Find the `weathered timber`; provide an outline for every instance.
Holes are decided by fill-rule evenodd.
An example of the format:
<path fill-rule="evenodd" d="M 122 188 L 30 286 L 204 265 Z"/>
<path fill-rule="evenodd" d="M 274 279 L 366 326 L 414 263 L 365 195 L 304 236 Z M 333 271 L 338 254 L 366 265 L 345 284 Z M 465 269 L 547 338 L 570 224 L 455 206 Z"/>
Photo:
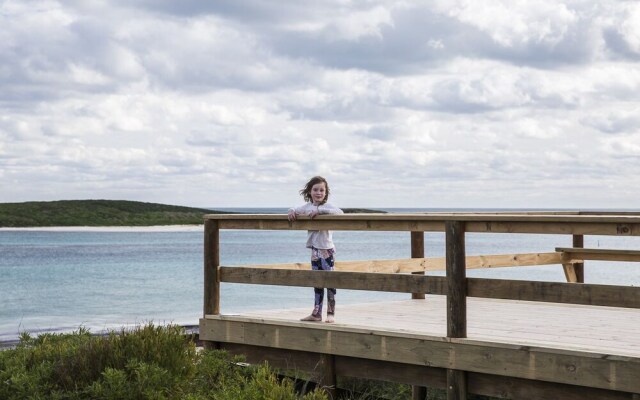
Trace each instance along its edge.
<path fill-rule="evenodd" d="M 459 221 L 446 221 L 446 270 L 447 292 L 447 336 L 457 338 L 466 337 L 466 298 L 467 292 L 465 267 L 465 236 L 464 223 Z"/>
<path fill-rule="evenodd" d="M 640 251 L 636 250 L 599 249 L 581 248 L 577 248 L 556 248 L 556 251 L 565 253 L 565 260 L 569 261 L 574 260 L 591 260 L 614 261 L 620 261 L 622 262 L 627 261 L 636 262 L 640 261 Z"/>
<path fill-rule="evenodd" d="M 411 255 L 412 259 L 424 259 L 425 252 L 424 247 L 424 232 L 411 232 Z M 425 293 L 412 293 L 412 299 L 425 299 Z M 415 271 L 411 274 L 424 275 L 424 271 Z"/>
<path fill-rule="evenodd" d="M 447 338 L 465 338 L 467 334 L 467 316 L 466 297 L 467 293 L 465 255 L 465 223 L 460 221 L 445 221 L 446 260 L 447 304 Z M 467 389 L 465 372 L 459 369 L 449 368 L 447 372 L 447 400 L 466 400 Z"/>
<path fill-rule="evenodd" d="M 467 388 L 470 393 L 509 399 L 546 400 L 552 399 L 573 400 L 595 399 L 602 400 L 633 400 L 633 395 L 629 393 L 584 387 L 579 386 L 486 374 L 469 371 L 467 375 Z M 446 370 L 442 368 L 342 356 L 334 356 L 336 375 L 341 376 L 368 379 L 441 389 L 446 389 Z M 223 343 L 220 347 L 231 354 L 244 355 L 247 362 L 256 364 L 266 361 L 273 367 L 278 369 L 304 371 L 317 378 L 320 374 L 321 354 L 312 352 L 273 348 L 233 343 Z"/>
<path fill-rule="evenodd" d="M 205 281 L 205 317 L 201 322 L 204 342 L 249 349 L 259 346 L 264 357 L 273 352 L 295 352 L 298 361 L 318 369 L 318 380 L 331 381 L 335 376 L 362 373 L 372 380 L 393 364 L 399 370 L 421 368 L 445 381 L 449 399 L 465 399 L 468 392 L 514 399 L 580 398 L 621 399 L 637 398 L 640 391 L 640 357 L 629 321 L 637 321 L 638 313 L 630 308 L 640 308 L 640 288 L 632 287 L 584 284 L 583 260 L 640 261 L 640 251 L 584 249 L 584 235 L 640 236 L 640 213 L 518 212 L 499 213 L 359 214 L 320 217 L 289 222 L 284 215 L 207 216 L 206 220 L 216 221 L 218 229 L 241 229 L 410 231 L 412 240 L 411 260 L 338 261 L 335 272 L 308 271 L 308 263 L 239 267 L 218 267 L 208 276 L 205 262 L 205 280 L 213 279 L 214 291 L 219 291 L 219 282 L 229 282 L 403 292 L 419 297 L 421 293 L 447 295 L 447 299 L 437 296 L 421 301 L 412 301 L 413 313 L 375 308 L 375 315 L 368 317 L 369 311 L 357 313 L 358 307 L 337 324 L 311 324 L 285 318 L 272 321 L 260 314 L 252 318 L 218 316 L 219 304 L 212 314 L 207 314 L 207 292 L 212 292 Z M 464 250 L 464 232 L 556 234 L 572 235 L 573 248 L 558 248 L 556 253 L 514 254 L 465 257 Z M 561 264 L 570 283 L 536 282 L 466 278 L 466 268 Z M 502 320 L 505 314 L 495 312 L 478 326 L 477 308 L 469 317 L 474 322 L 472 336 L 467 338 L 466 296 L 507 301 L 485 300 L 482 310 L 492 310 L 497 306 L 526 308 L 512 315 L 510 323 Z M 446 232 L 448 256 L 444 258 L 424 258 L 424 232 Z M 436 302 L 439 315 L 418 321 L 411 318 Z M 446 268 L 447 276 L 425 277 L 422 272 Z M 582 329 L 575 329 L 565 323 L 566 319 L 590 322 Z M 615 336 L 606 331 L 606 326 L 618 326 Z M 556 321 L 555 329 L 544 329 L 550 321 Z M 453 250 L 461 239 L 462 252 Z M 415 386 L 428 386 L 419 381 L 408 383 Z M 543 302 L 536 305 L 511 300 Z M 404 382 L 417 378 L 404 374 Z M 350 326 L 342 321 L 359 320 Z M 484 300 L 468 299 L 473 305 Z M 579 304 L 568 308 L 560 303 Z M 581 305 L 610 306 L 585 308 Z M 562 307 L 565 316 L 556 316 Z M 415 399 L 425 394 L 415 391 Z"/>
<path fill-rule="evenodd" d="M 205 220 L 204 231 L 204 314 L 220 314 L 220 281 L 218 272 L 219 260 L 219 235 L 218 222 L 214 220 Z"/>
<path fill-rule="evenodd" d="M 548 400 L 552 399 L 571 400 L 577 400 L 594 399 L 601 400 L 632 400 L 632 394 L 623 392 L 600 389 L 549 382 L 518 378 L 506 377 L 471 372 L 467 374 L 467 388 L 470 393 L 478 394 L 500 398 L 516 400 L 520 399 L 533 400 Z"/>
<path fill-rule="evenodd" d="M 410 293 L 445 294 L 445 279 L 441 277 L 431 277 L 416 275 L 327 271 L 265 269 L 237 267 L 220 267 L 220 280 L 224 282 L 307 287 L 329 287 L 347 289 Z"/>
<path fill-rule="evenodd" d="M 585 283 L 584 270 L 584 263 L 582 262 L 580 263 L 574 263 L 573 268 L 575 272 L 577 283 Z M 584 235 L 573 235 L 572 238 L 573 248 L 584 248 Z"/>
<path fill-rule="evenodd" d="M 449 339 L 430 336 L 320 324 L 307 324 L 299 322 L 278 321 L 274 324 L 264 320 L 227 316 L 208 316 L 200 321 L 200 336 L 204 340 L 304 351 L 311 349 L 319 353 L 459 370 L 506 376 L 635 393 L 640 393 L 640 358 L 625 357 L 560 349 L 480 342 L 467 339 Z"/>
<path fill-rule="evenodd" d="M 220 344 L 220 349 L 224 350 L 233 355 L 244 355 L 246 363 L 255 364 L 260 364 L 267 360 L 272 367 L 284 370 L 304 371 L 312 374 L 317 382 L 321 379 L 321 374 L 322 354 L 314 352 L 297 350 L 281 349 L 263 346 L 256 346 L 239 343 L 225 342 Z"/>
<path fill-rule="evenodd" d="M 321 358 L 321 363 L 322 373 L 321 378 L 319 382 L 322 388 L 328 395 L 330 399 L 336 399 L 337 387 L 336 369 L 335 362 L 335 356 L 331 354 L 323 354 Z"/>
<path fill-rule="evenodd" d="M 628 308 L 640 308 L 640 287 L 590 284 L 581 284 L 577 285 L 569 283 L 510 280 L 475 278 L 467 278 L 467 294 L 471 297 L 550 302 Z"/>
<path fill-rule="evenodd" d="M 465 400 L 467 397 L 467 383 L 466 372 L 461 370 L 455 369 L 447 369 L 447 386 L 446 390 L 447 394 L 447 400 Z"/>
<path fill-rule="evenodd" d="M 385 221 L 389 222 L 404 221 L 437 221 L 441 222 L 450 221 L 472 222 L 476 221 L 487 222 L 529 222 L 534 221 L 539 222 L 570 223 L 574 222 L 587 223 L 611 223 L 631 225 L 640 223 L 640 214 L 625 215 L 624 213 L 606 214 L 588 214 L 580 215 L 563 213 L 559 214 L 541 213 L 510 213 L 506 212 L 492 213 L 470 213 L 459 212 L 455 213 L 387 213 L 383 214 L 371 213 L 346 214 L 338 215 L 324 215 L 315 217 L 313 221 L 324 220 L 371 221 Z M 288 221 L 286 214 L 209 214 L 204 216 L 205 220 L 210 219 L 222 221 L 274 221 L 278 220 Z M 290 225 L 295 225 L 304 221 L 312 221 L 309 217 L 302 216 Z M 628 234 L 627 230 L 622 230 L 617 234 Z"/>
<path fill-rule="evenodd" d="M 421 292 L 427 294 L 447 295 L 447 282 L 445 277 L 437 276 L 425 276 L 398 274 L 368 273 L 329 271 L 303 271 L 281 270 L 235 267 L 219 267 L 219 278 L 221 282 L 309 287 L 332 287 L 344 289 L 410 293 Z M 640 287 L 588 284 L 574 285 L 567 283 L 475 278 L 466 278 L 466 294 L 471 297 L 549 302 L 631 308 L 640 308 Z"/>
<path fill-rule="evenodd" d="M 391 362 L 342 356 L 336 356 L 336 370 L 339 376 L 344 376 L 407 384 L 417 387 L 426 387 L 442 389 L 446 388 L 446 370 L 442 368 L 429 367 L 420 365 L 414 365 L 396 362 Z"/>
<path fill-rule="evenodd" d="M 613 235 L 636 236 L 640 235 L 640 217 L 636 215 L 611 215 L 523 214 L 441 213 L 432 213 L 428 214 L 368 214 L 324 215 L 311 220 L 302 217 L 295 222 L 288 222 L 286 215 L 273 214 L 269 215 L 205 215 L 206 219 L 218 220 L 220 229 L 316 230 L 321 229 L 375 231 L 444 231 L 444 221 L 450 220 L 466 222 L 466 232 L 473 232 L 563 234 L 586 235 Z"/>
<path fill-rule="evenodd" d="M 570 263 L 563 263 L 562 265 L 566 280 L 570 283 L 578 283 L 578 278 L 576 269 L 574 268 L 574 264 Z"/>
<path fill-rule="evenodd" d="M 411 255 L 412 259 L 424 259 L 425 254 L 424 237 L 424 232 L 415 232 L 411 232 Z M 412 400 L 427 400 L 427 388 L 423 386 L 412 385 Z M 414 293 L 411 294 L 413 300 L 425 299 L 425 293 Z M 425 270 L 411 273 L 415 275 L 425 275 Z"/>
<path fill-rule="evenodd" d="M 384 260 L 335 261 L 335 271 L 366 272 L 403 273 L 429 271 L 440 271 L 446 269 L 446 257 L 432 257 L 430 258 L 394 259 Z M 566 260 L 561 252 L 552 252 L 548 253 L 532 253 L 467 256 L 465 263 L 467 269 L 534 266 L 556 264 L 571 263 L 571 260 Z M 299 263 L 263 264 L 255 264 L 236 266 L 243 268 L 309 270 L 308 261 Z"/>

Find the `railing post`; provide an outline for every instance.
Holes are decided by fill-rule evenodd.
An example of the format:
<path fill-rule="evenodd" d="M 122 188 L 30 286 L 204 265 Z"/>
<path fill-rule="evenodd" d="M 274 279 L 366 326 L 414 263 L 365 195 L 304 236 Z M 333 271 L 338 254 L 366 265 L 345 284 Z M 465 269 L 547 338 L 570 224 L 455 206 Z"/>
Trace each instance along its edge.
<path fill-rule="evenodd" d="M 451 338 L 463 338 L 467 336 L 466 298 L 467 289 L 466 280 L 465 224 L 461 221 L 445 221 L 446 248 L 447 305 L 447 336 Z M 466 400 L 466 372 L 454 369 L 447 369 L 447 400 Z"/>
<path fill-rule="evenodd" d="M 220 313 L 220 291 L 219 268 L 220 261 L 219 256 L 219 231 L 218 222 L 214 220 L 205 220 L 204 229 L 204 305 L 203 310 L 204 316 L 209 315 L 216 315 Z M 214 343 L 204 342 L 206 348 L 216 347 Z"/>
<path fill-rule="evenodd" d="M 424 237 L 424 232 L 418 231 L 411 231 L 411 258 L 425 258 Z M 427 400 L 427 388 L 423 386 L 412 385 L 412 400 Z M 412 299 L 425 299 L 425 293 L 412 293 Z M 419 271 L 417 272 L 412 272 L 412 274 L 420 275 L 424 275 L 426 273 L 423 271 Z"/>
<path fill-rule="evenodd" d="M 411 231 L 411 258 L 425 258 L 424 240 L 424 232 Z M 425 293 L 412 293 L 412 299 L 425 299 Z M 423 271 L 417 271 L 419 272 L 414 272 L 411 274 L 423 275 L 426 273 Z"/>
<path fill-rule="evenodd" d="M 576 277 L 576 281 L 579 283 L 584 283 L 584 262 L 578 263 L 573 264 Z M 573 248 L 584 248 L 584 235 L 573 235 Z"/>

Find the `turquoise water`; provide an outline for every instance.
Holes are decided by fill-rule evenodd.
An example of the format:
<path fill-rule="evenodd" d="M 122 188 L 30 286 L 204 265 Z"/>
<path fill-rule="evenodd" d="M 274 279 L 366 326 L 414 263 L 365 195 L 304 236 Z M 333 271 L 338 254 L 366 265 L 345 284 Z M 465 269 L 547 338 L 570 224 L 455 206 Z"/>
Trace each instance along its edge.
<path fill-rule="evenodd" d="M 20 332 L 71 331 L 83 326 L 94 332 L 152 321 L 159 323 L 196 324 L 202 312 L 203 233 L 201 227 L 83 229 L 69 230 L 0 230 L 0 341 L 16 339 Z M 292 262 L 304 262 L 309 256 L 304 246 L 307 233 L 300 231 L 222 231 L 221 236 L 221 265 Z M 222 284 L 221 308 L 223 313 L 235 313 L 250 310 L 312 306 L 312 289 L 254 285 Z M 406 258 L 410 253 L 409 234 L 405 232 L 334 232 L 338 259 L 347 260 Z M 571 236 L 547 235 L 466 234 L 467 255 L 554 251 L 554 247 L 571 247 Z M 640 285 L 640 264 L 587 262 L 585 279 L 590 283 Z M 555 281 L 564 281 L 561 265 L 487 270 L 469 270 L 468 276 Z M 407 298 L 407 294 L 338 290 L 338 305 L 347 303 Z M 585 237 L 585 247 L 639 249 L 640 238 L 593 237 Z M 440 233 L 426 233 L 426 256 L 444 256 L 444 235 Z"/>

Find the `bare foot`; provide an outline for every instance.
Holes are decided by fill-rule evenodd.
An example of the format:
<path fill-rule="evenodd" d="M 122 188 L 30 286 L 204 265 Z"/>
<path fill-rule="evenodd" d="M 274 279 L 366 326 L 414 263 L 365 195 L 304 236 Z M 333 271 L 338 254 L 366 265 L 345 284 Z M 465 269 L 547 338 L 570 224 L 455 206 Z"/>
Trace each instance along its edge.
<path fill-rule="evenodd" d="M 325 321 L 327 323 L 334 323 L 335 321 L 334 316 L 332 315 L 327 315 L 327 317 Z"/>

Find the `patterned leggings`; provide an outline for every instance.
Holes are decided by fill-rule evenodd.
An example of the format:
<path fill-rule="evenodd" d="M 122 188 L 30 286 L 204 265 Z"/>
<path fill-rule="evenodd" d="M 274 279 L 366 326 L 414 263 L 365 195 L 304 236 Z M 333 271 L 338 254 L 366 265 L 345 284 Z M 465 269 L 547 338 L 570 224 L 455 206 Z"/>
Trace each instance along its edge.
<path fill-rule="evenodd" d="M 334 268 L 334 260 L 333 253 L 326 258 L 321 257 L 311 261 L 312 269 L 317 270 L 332 271 Z M 322 312 L 324 297 L 324 288 L 314 288 L 315 298 L 313 314 L 315 316 L 321 316 Z M 328 305 L 327 312 L 328 315 L 335 315 L 335 296 L 337 292 L 335 288 L 327 288 Z"/>

